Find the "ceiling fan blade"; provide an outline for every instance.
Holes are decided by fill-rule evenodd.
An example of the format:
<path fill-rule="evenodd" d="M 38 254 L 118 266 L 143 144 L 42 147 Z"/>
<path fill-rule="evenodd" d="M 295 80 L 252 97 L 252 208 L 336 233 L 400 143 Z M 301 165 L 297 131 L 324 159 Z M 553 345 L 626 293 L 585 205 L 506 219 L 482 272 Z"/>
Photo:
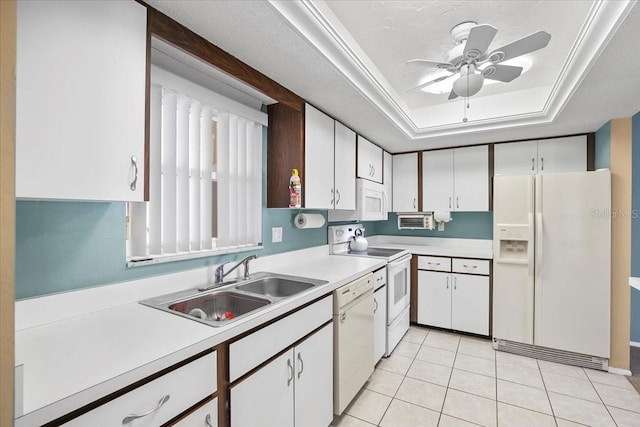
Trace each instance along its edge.
<path fill-rule="evenodd" d="M 490 62 L 497 63 L 504 61 L 538 50 L 547 46 L 551 38 L 550 34 L 544 31 L 539 31 L 495 50 L 490 53 L 488 59 Z"/>
<path fill-rule="evenodd" d="M 495 80 L 503 82 L 510 82 L 522 74 L 523 67 L 497 64 L 493 65 L 493 64 L 482 70 L 483 76 L 488 79 Z"/>
<path fill-rule="evenodd" d="M 468 38 L 465 45 L 463 53 L 465 59 L 476 59 L 484 54 L 493 40 L 497 32 L 496 28 L 487 24 L 479 25 L 472 28 L 469 32 Z"/>
<path fill-rule="evenodd" d="M 447 76 L 442 76 L 435 79 L 422 84 L 407 90 L 407 92 L 411 92 L 415 91 L 420 90 L 426 87 L 444 80 L 452 76 L 450 75 L 445 75 Z"/>
<path fill-rule="evenodd" d="M 459 96 L 453 91 L 455 90 L 452 90 L 449 95 L 448 100 L 451 100 L 456 98 Z"/>
<path fill-rule="evenodd" d="M 427 67 L 440 69 L 455 68 L 454 65 L 449 63 L 424 59 L 415 59 L 407 61 L 407 65 L 416 64 L 414 65 L 419 65 Z"/>

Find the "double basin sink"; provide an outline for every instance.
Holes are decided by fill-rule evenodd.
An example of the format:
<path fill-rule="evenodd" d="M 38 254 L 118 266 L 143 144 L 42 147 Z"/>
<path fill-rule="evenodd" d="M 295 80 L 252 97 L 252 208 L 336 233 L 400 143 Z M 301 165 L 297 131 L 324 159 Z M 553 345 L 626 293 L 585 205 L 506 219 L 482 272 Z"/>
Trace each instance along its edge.
<path fill-rule="evenodd" d="M 178 292 L 140 301 L 141 304 L 186 317 L 213 326 L 223 326 L 271 304 L 281 301 L 317 286 L 328 283 L 327 281 L 272 273 L 256 273 L 249 279 L 241 281 L 234 281 L 226 282 L 217 287 L 204 291 L 192 290 Z"/>

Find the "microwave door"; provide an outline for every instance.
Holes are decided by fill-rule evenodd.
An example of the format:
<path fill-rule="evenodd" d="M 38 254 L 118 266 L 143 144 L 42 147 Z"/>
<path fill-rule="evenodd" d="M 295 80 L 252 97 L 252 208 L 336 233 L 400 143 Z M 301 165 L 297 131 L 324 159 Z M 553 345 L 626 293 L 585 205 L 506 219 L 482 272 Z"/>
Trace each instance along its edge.
<path fill-rule="evenodd" d="M 370 220 L 382 219 L 383 212 L 384 206 L 383 193 L 379 191 L 372 190 L 366 189 L 363 193 L 363 219 Z"/>

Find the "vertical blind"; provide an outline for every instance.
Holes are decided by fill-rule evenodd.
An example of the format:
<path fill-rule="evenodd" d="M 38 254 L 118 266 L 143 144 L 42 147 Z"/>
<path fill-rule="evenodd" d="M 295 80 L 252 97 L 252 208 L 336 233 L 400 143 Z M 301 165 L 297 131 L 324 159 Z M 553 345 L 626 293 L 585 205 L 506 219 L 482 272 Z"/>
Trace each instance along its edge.
<path fill-rule="evenodd" d="M 150 98 L 150 198 L 148 202 L 132 203 L 130 207 L 131 225 L 130 258 L 197 253 L 214 249 L 232 249 L 258 245 L 261 241 L 262 219 L 262 125 L 253 121 L 215 108 L 207 103 L 166 87 L 152 84 Z M 213 199 L 212 188 L 214 179 L 217 182 L 216 210 L 218 237 L 212 236 Z M 217 122 L 216 148 L 217 170 L 213 171 L 213 121 Z"/>

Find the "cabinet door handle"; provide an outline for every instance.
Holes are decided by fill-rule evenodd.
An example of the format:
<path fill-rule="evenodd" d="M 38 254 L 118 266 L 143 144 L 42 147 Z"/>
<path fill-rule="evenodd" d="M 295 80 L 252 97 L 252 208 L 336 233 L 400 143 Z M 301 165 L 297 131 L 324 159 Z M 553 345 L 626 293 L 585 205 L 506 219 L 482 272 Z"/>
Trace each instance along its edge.
<path fill-rule="evenodd" d="M 448 200 L 449 203 L 448 204 L 450 209 L 452 206 L 452 199 L 450 196 Z"/>
<path fill-rule="evenodd" d="M 300 377 L 304 370 L 304 363 L 302 359 L 301 354 L 299 351 L 297 357 L 300 364 L 300 369 L 297 375 L 297 378 L 300 379 Z"/>
<path fill-rule="evenodd" d="M 133 177 L 130 185 L 130 189 L 131 191 L 135 191 L 137 186 L 138 173 L 137 160 L 136 156 L 134 155 L 132 156 L 131 157 L 131 161 L 133 169 Z"/>
<path fill-rule="evenodd" d="M 335 190 L 337 197 L 337 199 L 335 204 L 338 205 L 341 199 L 341 197 L 340 193 L 338 189 Z"/>
<path fill-rule="evenodd" d="M 456 208 L 459 208 L 459 198 L 460 197 L 456 196 Z"/>
<path fill-rule="evenodd" d="M 205 418 L 205 422 L 207 427 L 213 427 L 211 414 L 207 414 Z"/>
<path fill-rule="evenodd" d="M 333 206 L 334 204 L 335 197 L 335 193 L 334 188 L 331 188 L 331 200 L 330 205 Z"/>
<path fill-rule="evenodd" d="M 454 277 L 454 290 L 458 289 L 457 288 L 457 277 Z"/>
<path fill-rule="evenodd" d="M 535 169 L 535 158 L 532 158 L 532 164 L 531 171 L 534 171 Z"/>
<path fill-rule="evenodd" d="M 413 201 L 413 208 L 416 209 L 416 198 L 414 198 Z"/>
<path fill-rule="evenodd" d="M 541 157 L 541 169 L 543 172 L 544 168 L 544 159 L 545 158 Z"/>
<path fill-rule="evenodd" d="M 289 369 L 290 373 L 290 376 L 287 381 L 287 386 L 290 386 L 292 379 L 293 381 L 294 375 L 294 369 L 292 364 L 291 359 L 287 359 L 287 365 Z"/>
<path fill-rule="evenodd" d="M 446 280 L 446 289 L 449 289 L 449 277 L 447 277 Z"/>
<path fill-rule="evenodd" d="M 144 413 L 140 414 L 135 414 L 129 415 L 124 418 L 123 417 L 122 424 L 124 425 L 129 423 L 137 419 L 142 418 L 151 414 L 157 411 L 170 399 L 170 395 L 166 395 L 160 399 L 156 407 Z"/>
<path fill-rule="evenodd" d="M 372 170 L 373 170 L 372 176 L 375 176 L 375 166 L 372 166 Z"/>
<path fill-rule="evenodd" d="M 341 314 L 340 318 L 340 322 L 343 323 L 344 323 L 344 322 L 346 319 L 346 312 L 345 312 Z"/>
<path fill-rule="evenodd" d="M 378 304 L 377 299 L 374 298 L 375 307 L 374 308 L 374 315 L 377 311 L 378 309 Z"/>

